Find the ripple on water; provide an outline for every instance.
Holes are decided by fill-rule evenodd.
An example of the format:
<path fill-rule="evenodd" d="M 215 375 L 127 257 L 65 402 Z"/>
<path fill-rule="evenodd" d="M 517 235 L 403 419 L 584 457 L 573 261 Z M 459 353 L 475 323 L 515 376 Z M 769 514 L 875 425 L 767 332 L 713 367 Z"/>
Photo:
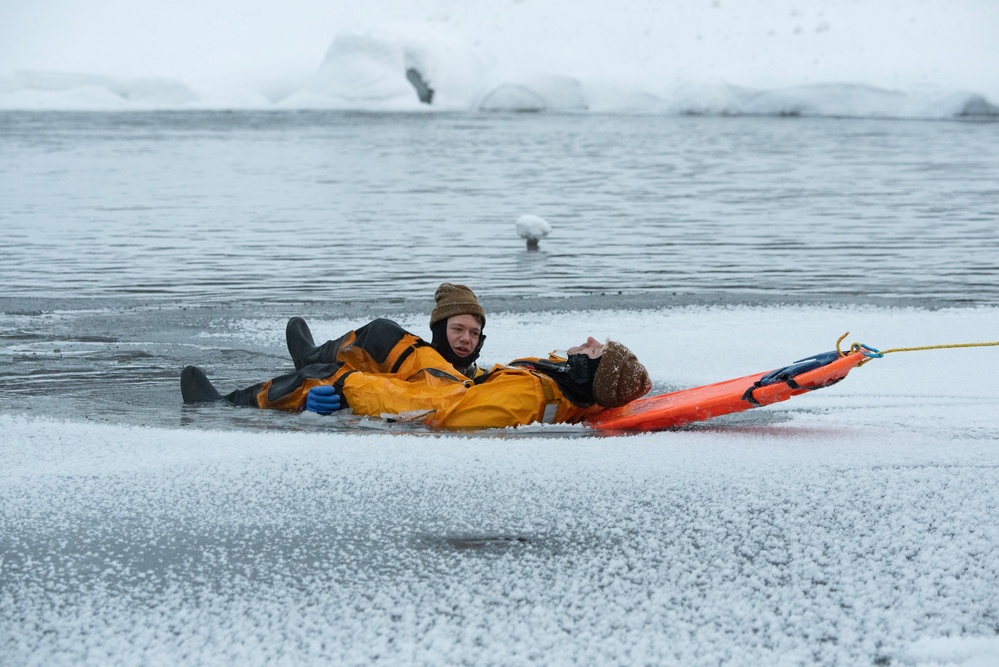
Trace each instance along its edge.
<path fill-rule="evenodd" d="M 196 113 L 169 114 L 61 114 L 8 113 L 0 133 L 0 150 L 11 158 L 0 165 L 0 182 L 18 184 L 2 194 L 6 232 L 0 243 L 0 291 L 9 296 L 69 295 L 87 297 L 147 296 L 201 303 L 241 301 L 278 302 L 351 296 L 356 299 L 422 298 L 445 278 L 473 282 L 483 294 L 512 291 L 523 296 L 652 291 L 704 293 L 743 288 L 760 294 L 818 296 L 867 294 L 999 304 L 999 214 L 994 205 L 999 172 L 999 139 L 994 124 L 827 119 L 449 115 Z M 544 216 L 555 228 L 538 253 L 528 253 L 513 224 L 524 212 Z"/>

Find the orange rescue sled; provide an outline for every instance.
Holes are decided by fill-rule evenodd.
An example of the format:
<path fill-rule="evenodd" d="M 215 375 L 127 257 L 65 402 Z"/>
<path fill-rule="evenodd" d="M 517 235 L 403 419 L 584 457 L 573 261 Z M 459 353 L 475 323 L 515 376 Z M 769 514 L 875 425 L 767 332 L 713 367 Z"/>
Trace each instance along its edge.
<path fill-rule="evenodd" d="M 787 400 L 794 396 L 832 385 L 841 380 L 855 367 L 869 358 L 862 346 L 845 354 L 834 351 L 803 359 L 787 367 L 708 385 L 640 399 L 621 407 L 604 410 L 587 419 L 584 424 L 602 430 L 627 430 L 650 431 L 665 429 Z"/>

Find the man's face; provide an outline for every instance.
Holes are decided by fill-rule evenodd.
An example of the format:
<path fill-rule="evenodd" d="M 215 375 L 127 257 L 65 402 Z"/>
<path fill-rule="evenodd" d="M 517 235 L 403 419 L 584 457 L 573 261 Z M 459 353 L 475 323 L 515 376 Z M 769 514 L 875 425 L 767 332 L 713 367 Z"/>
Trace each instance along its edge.
<path fill-rule="evenodd" d="M 592 337 L 588 337 L 585 343 L 581 345 L 572 347 L 567 350 L 567 355 L 584 354 L 592 359 L 598 359 L 604 352 L 607 346 L 601 343 Z"/>
<path fill-rule="evenodd" d="M 481 335 L 481 326 L 479 320 L 474 315 L 464 314 L 452 317 L 448 319 L 446 330 L 448 342 L 453 351 L 460 357 L 465 357 L 473 353 L 478 346 Z"/>

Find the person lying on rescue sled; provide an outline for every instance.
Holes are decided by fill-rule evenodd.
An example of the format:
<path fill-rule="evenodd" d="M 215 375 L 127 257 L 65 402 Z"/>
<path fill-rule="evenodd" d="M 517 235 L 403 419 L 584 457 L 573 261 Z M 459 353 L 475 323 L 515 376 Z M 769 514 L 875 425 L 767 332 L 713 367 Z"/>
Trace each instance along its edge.
<path fill-rule="evenodd" d="M 483 428 L 517 426 L 533 423 L 575 423 L 600 410 L 624 405 L 646 394 L 652 386 L 647 371 L 626 346 L 612 341 L 602 344 L 590 336 L 585 343 L 568 349 L 566 358 L 552 355 L 547 359 L 527 358 L 496 366 L 472 380 L 458 374 L 439 355 L 437 364 L 430 364 L 433 355 L 424 355 L 422 367 L 405 370 L 410 375 L 360 372 L 347 363 L 314 364 L 278 378 L 221 396 L 199 368 L 189 366 L 183 370 L 181 384 L 185 403 L 227 400 L 230 404 L 295 411 L 308 410 L 326 415 L 349 406 L 355 414 L 370 416 L 402 415 L 438 428 Z M 387 320 L 377 320 L 371 324 L 384 328 L 394 324 Z"/>
<path fill-rule="evenodd" d="M 486 338 L 482 332 L 486 320 L 484 311 L 472 290 L 464 285 L 443 282 L 435 292 L 435 305 L 430 317 L 431 340 L 429 344 L 420 337 L 405 330 L 389 320 L 378 320 L 317 346 L 306 322 L 300 317 L 292 317 L 286 327 L 286 338 L 288 349 L 297 371 L 311 364 L 350 363 L 355 370 L 376 373 L 390 373 L 408 378 L 407 370 L 395 367 L 415 352 L 415 357 L 407 362 L 408 367 L 420 367 L 422 355 L 434 351 L 442 357 L 459 373 L 471 379 L 481 372 L 476 363 Z M 363 350 L 365 354 L 348 356 L 345 350 Z M 385 321 L 391 323 L 395 328 L 384 326 Z"/>

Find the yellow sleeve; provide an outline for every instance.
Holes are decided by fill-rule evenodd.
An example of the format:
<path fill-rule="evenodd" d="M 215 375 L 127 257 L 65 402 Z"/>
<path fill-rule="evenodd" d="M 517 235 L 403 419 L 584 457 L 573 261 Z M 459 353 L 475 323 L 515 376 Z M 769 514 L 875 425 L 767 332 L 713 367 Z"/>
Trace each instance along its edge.
<path fill-rule="evenodd" d="M 470 388 L 459 401 L 425 419 L 426 423 L 434 426 L 448 428 L 497 428 L 526 425 L 532 423 L 576 423 L 592 410 L 579 408 L 566 398 L 552 379 L 525 369 L 496 366 L 490 371 L 487 380 Z"/>
<path fill-rule="evenodd" d="M 527 371 L 494 367 L 486 381 L 469 388 L 459 400 L 429 416 L 425 421 L 432 426 L 446 428 L 494 428 L 523 425 L 541 420 L 546 406 L 545 395 L 538 377 Z"/>
<path fill-rule="evenodd" d="M 459 401 L 468 389 L 465 383 L 424 373 L 406 381 L 392 376 L 356 372 L 347 375 L 342 384 L 342 390 L 348 406 L 357 414 L 369 416 L 380 416 L 384 414 L 402 414 L 415 411 L 436 411 L 441 410 Z"/>
<path fill-rule="evenodd" d="M 421 420 L 428 425 L 440 428 L 498 428 L 524 425 L 536 422 L 549 423 L 576 423 L 591 410 L 578 408 L 565 397 L 551 379 L 531 372 L 525 369 L 496 366 L 490 371 L 487 379 L 478 384 L 457 382 L 428 373 L 406 380 L 383 375 L 354 372 L 344 378 L 342 388 L 347 403 L 354 413 L 368 416 L 397 415 L 416 412 L 429 413 Z"/>

